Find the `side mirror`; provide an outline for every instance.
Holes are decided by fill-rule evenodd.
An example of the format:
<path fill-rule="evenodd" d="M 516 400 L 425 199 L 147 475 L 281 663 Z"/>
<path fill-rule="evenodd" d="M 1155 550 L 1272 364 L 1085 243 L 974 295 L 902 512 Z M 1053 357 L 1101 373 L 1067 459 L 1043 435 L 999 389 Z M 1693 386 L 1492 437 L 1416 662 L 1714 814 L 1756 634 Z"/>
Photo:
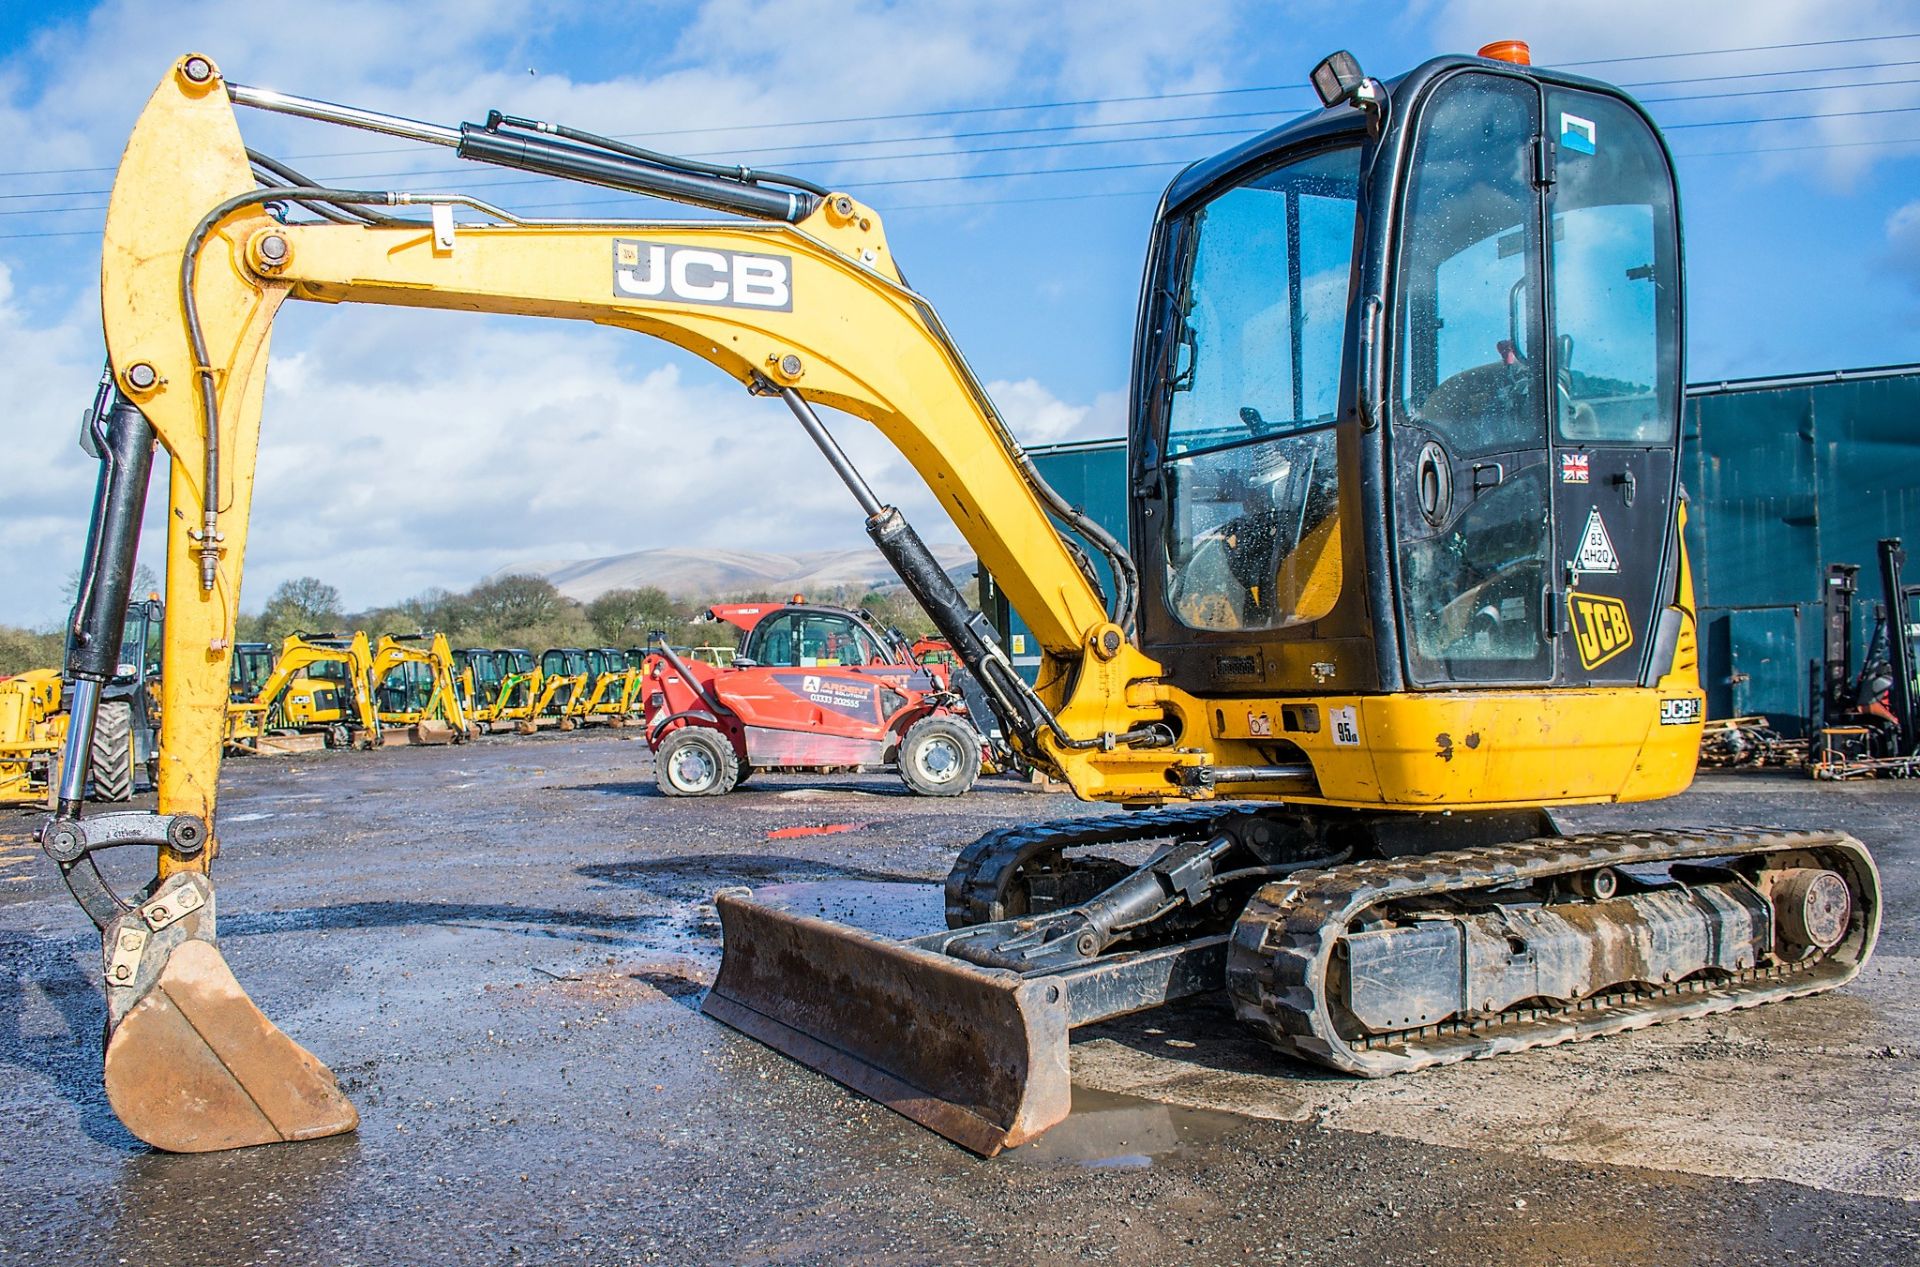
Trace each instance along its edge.
<path fill-rule="evenodd" d="M 760 667 L 758 661 L 747 657 L 736 655 L 731 662 L 731 667 L 740 668 L 755 668 Z"/>

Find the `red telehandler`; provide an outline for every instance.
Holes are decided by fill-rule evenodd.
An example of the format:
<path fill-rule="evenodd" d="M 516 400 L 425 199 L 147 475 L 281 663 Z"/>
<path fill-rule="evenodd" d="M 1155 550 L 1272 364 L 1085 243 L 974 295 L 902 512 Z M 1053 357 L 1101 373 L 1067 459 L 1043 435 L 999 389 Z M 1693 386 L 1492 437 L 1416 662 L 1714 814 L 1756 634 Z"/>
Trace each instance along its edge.
<path fill-rule="evenodd" d="M 792 603 L 718 604 L 707 615 L 745 630 L 744 643 L 730 666 L 718 667 L 683 657 L 659 637 L 647 661 L 644 715 L 660 788 L 669 796 L 723 795 L 758 770 L 895 767 L 908 788 L 919 795 L 952 796 L 969 791 L 990 753 L 983 735 L 993 728 L 984 693 L 967 691 L 964 673 L 943 664 L 918 664 L 906 640 L 859 610 L 805 602 L 797 595 Z"/>

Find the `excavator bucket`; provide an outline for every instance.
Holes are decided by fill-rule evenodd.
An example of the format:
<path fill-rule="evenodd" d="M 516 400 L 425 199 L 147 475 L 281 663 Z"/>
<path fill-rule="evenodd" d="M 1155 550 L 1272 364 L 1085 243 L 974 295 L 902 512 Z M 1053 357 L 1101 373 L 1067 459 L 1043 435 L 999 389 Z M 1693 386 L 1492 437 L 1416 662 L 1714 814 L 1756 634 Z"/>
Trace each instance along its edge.
<path fill-rule="evenodd" d="M 857 929 L 776 909 L 726 891 L 716 897 L 724 938 L 724 959 L 703 1011 L 985 1157 L 1038 1135 L 1066 1117 L 1070 1107 L 1068 998 L 1062 983 L 979 966 L 906 942 L 889 941 Z"/>
<path fill-rule="evenodd" d="M 198 872 L 174 875 L 146 901 L 102 928 L 109 1015 L 104 1062 L 105 1089 L 114 1112 L 132 1133 L 155 1148 L 173 1152 L 205 1152 L 344 1133 L 357 1128 L 358 1117 L 328 1068 L 269 1021 L 236 980 L 214 940 L 212 885 Z"/>

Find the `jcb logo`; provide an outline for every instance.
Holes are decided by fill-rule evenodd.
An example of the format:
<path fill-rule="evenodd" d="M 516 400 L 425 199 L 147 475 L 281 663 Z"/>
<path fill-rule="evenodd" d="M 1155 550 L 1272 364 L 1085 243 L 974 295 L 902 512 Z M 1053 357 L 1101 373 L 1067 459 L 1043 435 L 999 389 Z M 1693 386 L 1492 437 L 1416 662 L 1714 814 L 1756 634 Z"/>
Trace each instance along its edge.
<path fill-rule="evenodd" d="M 1616 598 L 1569 591 L 1567 604 L 1582 666 L 1591 670 L 1619 655 L 1633 645 L 1633 635 L 1626 603 Z"/>
<path fill-rule="evenodd" d="M 614 294 L 622 297 L 725 306 L 739 306 L 778 311 L 792 311 L 791 256 L 763 255 L 627 240 L 614 241 Z"/>

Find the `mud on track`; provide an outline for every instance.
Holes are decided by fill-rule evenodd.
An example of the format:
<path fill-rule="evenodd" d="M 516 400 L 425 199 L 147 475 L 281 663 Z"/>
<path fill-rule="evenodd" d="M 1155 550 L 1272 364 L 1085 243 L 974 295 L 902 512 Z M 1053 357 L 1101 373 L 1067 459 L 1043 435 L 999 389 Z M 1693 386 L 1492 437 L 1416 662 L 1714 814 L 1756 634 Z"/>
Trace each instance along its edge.
<path fill-rule="evenodd" d="M 1920 1262 L 1920 1016 L 1915 1008 L 1920 790 L 1894 783 L 1819 786 L 1786 777 L 1711 778 L 1674 803 L 1576 815 L 1576 825 L 1721 822 L 1844 827 L 1875 849 L 1889 892 L 1881 952 L 1855 986 L 1824 998 L 1385 1082 L 1351 1083 L 1283 1062 L 1240 1031 L 1211 999 L 1088 1030 L 1075 1044 L 1076 1116 L 1037 1144 L 985 1163 L 701 1016 L 695 1009 L 719 955 L 710 892 L 744 883 L 802 910 L 904 935 L 939 922 L 938 884 L 958 846 L 989 826 L 1104 810 L 993 778 L 959 801 L 912 799 L 891 776 L 767 779 L 716 802 L 658 797 L 644 745 L 619 732 L 594 731 L 421 749 L 234 761 L 222 785 L 221 940 L 236 973 L 269 1015 L 334 1067 L 364 1115 L 356 1137 L 201 1157 L 153 1155 L 114 1121 L 98 1084 L 99 1004 L 94 936 L 28 838 L 31 815 L 0 816 L 0 1258 L 5 1263 L 997 1263 L 1742 1263 L 1802 1256 L 1828 1263 Z"/>

